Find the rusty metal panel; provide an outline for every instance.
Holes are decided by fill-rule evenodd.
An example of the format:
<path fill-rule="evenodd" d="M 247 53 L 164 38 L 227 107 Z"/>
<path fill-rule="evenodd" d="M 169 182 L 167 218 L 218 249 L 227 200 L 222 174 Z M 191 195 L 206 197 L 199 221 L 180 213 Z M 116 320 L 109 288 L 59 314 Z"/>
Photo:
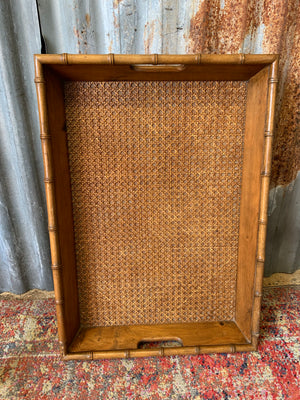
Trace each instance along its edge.
<path fill-rule="evenodd" d="M 33 79 L 32 54 L 41 51 L 39 23 L 48 53 L 190 53 L 280 53 L 279 80 L 276 110 L 275 131 L 271 184 L 266 271 L 269 275 L 273 271 L 290 271 L 300 267 L 298 243 L 299 221 L 295 216 L 300 211 L 297 173 L 300 169 L 299 118 L 300 100 L 300 25 L 299 0 L 252 0 L 248 1 L 228 0 L 106 0 L 42 0 L 21 2 L 13 0 L 1 2 L 1 24 L 0 55 L 3 66 L 0 73 L 1 129 L 1 169 L 2 185 L 0 197 L 2 217 L 0 228 L 1 275 L 4 286 L 1 290 L 23 291 L 32 287 L 51 288 L 51 281 L 47 258 L 49 254 L 47 240 L 44 195 L 41 186 L 42 176 L 41 159 L 37 139 L 39 135 Z M 276 244 L 280 242 L 280 255 Z M 279 206 L 274 207 L 274 198 Z"/>
<path fill-rule="evenodd" d="M 280 53 L 280 77 L 277 106 L 272 181 L 274 185 L 286 185 L 296 178 L 297 172 L 300 168 L 299 153 L 300 146 L 297 142 L 297 132 L 299 128 L 299 117 L 297 117 L 299 106 L 300 67 L 299 54 L 300 27 L 299 0 L 255 1 L 222 0 L 218 1 L 185 0 L 181 1 L 167 0 L 112 0 L 108 1 L 72 0 L 58 1 L 38 0 L 42 31 L 46 44 L 47 52 L 52 53 L 70 52 L 79 53 L 182 53 Z"/>
<path fill-rule="evenodd" d="M 218 1 L 192 0 L 175 1 L 169 0 L 115 0 L 99 2 L 67 0 L 63 2 L 38 0 L 43 34 L 46 42 L 48 52 L 101 53 L 196 53 L 280 53 L 279 82 L 276 111 L 274 148 L 273 157 L 270 200 L 271 205 L 275 192 L 277 201 L 281 204 L 280 209 L 286 211 L 278 218 L 278 209 L 270 208 L 269 217 L 269 233 L 267 241 L 266 273 L 270 274 L 274 271 L 291 272 L 300 266 L 299 256 L 296 245 L 290 248 L 284 239 L 280 248 L 280 258 L 277 254 L 278 246 L 274 246 L 274 242 L 287 237 L 287 223 L 294 225 L 300 223 L 290 215 L 299 211 L 299 202 L 294 202 L 291 208 L 286 192 L 290 193 L 290 189 L 283 189 L 287 184 L 293 191 L 297 185 L 293 183 L 300 168 L 299 121 L 300 96 L 299 61 L 300 48 L 299 44 L 300 30 L 299 0 L 255 1 L 222 0 Z M 298 225 L 290 229 L 299 232 Z"/>

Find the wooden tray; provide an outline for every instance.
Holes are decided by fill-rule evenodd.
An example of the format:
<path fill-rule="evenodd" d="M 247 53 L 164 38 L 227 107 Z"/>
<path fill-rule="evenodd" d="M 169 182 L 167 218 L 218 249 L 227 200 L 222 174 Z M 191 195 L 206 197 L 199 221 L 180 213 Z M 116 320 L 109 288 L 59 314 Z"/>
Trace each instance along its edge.
<path fill-rule="evenodd" d="M 40 120 L 51 251 L 59 336 L 63 359 L 87 359 L 223 352 L 250 351 L 257 348 L 263 271 L 277 67 L 277 55 L 76 55 L 35 55 L 36 81 Z M 169 343 L 162 347 L 160 341 Z"/>

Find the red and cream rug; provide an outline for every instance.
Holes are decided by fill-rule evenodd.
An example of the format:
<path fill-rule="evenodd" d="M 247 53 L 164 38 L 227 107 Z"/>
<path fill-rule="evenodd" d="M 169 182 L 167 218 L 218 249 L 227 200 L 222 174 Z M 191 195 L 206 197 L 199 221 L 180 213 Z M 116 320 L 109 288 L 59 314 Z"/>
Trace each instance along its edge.
<path fill-rule="evenodd" d="M 57 335 L 54 298 L 39 299 L 17 298 L 10 296 L 0 296 L 0 399 L 106 399 L 211 399 L 287 399 L 291 400 L 300 399 L 299 379 L 300 373 L 300 287 L 264 288 L 260 343 L 258 352 L 249 353 L 170 357 L 121 360 L 78 361 L 60 362 Z"/>

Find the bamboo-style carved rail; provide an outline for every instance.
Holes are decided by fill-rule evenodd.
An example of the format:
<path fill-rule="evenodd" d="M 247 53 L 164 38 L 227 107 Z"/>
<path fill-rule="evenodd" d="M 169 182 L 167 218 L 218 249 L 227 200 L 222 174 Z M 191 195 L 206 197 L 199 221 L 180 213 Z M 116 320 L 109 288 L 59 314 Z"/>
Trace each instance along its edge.
<path fill-rule="evenodd" d="M 49 233 L 58 325 L 58 333 L 63 359 L 68 360 L 78 359 L 85 360 L 93 360 L 107 358 L 123 358 L 153 356 L 167 356 L 179 354 L 193 355 L 223 352 L 233 353 L 243 351 L 251 351 L 256 349 L 259 335 L 259 323 L 262 292 L 262 284 L 265 256 L 265 247 L 269 185 L 270 181 L 276 86 L 278 81 L 278 57 L 274 55 L 250 55 L 246 54 L 226 55 L 207 55 L 201 54 L 179 55 L 165 55 L 161 54 L 143 55 L 124 55 L 116 54 L 94 55 L 64 54 L 58 55 L 35 55 L 35 62 L 36 75 L 35 80 L 38 101 L 40 124 L 40 134 L 44 166 L 44 179 L 47 204 Z M 208 66 L 213 70 L 216 65 L 219 69 L 224 66 L 239 66 L 255 76 L 257 72 L 253 65 L 259 72 L 268 69 L 267 81 L 262 75 L 261 85 L 267 84 L 265 123 L 262 131 L 263 139 L 263 147 L 261 162 L 261 168 L 259 172 L 260 186 L 258 191 L 257 230 L 257 238 L 250 243 L 256 243 L 255 265 L 253 271 L 253 283 L 249 291 L 253 303 L 248 306 L 241 304 L 236 314 L 236 332 L 240 333 L 242 338 L 240 343 L 237 338 L 231 342 L 208 345 L 184 345 L 183 347 L 142 349 L 136 348 L 101 350 L 93 347 L 99 338 L 92 339 L 90 351 L 70 351 L 73 345 L 80 348 L 81 344 L 79 339 L 71 337 L 71 330 L 67 328 L 67 319 L 76 325 L 79 333 L 81 328 L 78 316 L 70 317 L 70 311 L 66 312 L 66 299 L 71 303 L 68 297 L 74 288 L 70 291 L 67 280 L 70 274 L 69 265 L 67 270 L 65 264 L 67 253 L 62 256 L 61 239 L 60 235 L 61 229 L 58 218 L 57 203 L 58 178 L 54 171 L 53 152 L 58 150 L 53 145 L 53 128 L 49 122 L 49 100 L 49 84 L 52 78 L 56 85 L 52 92 L 58 89 L 63 93 L 62 84 L 65 72 L 69 68 L 76 68 L 76 77 L 80 74 L 77 69 L 81 66 L 85 68 L 93 65 L 128 66 L 133 66 L 127 70 L 140 73 L 148 72 L 163 73 L 169 72 L 173 69 L 179 75 L 184 72 L 185 66 Z M 247 322 L 240 317 L 244 308 L 251 312 L 251 326 L 249 331 Z M 243 272 L 238 276 L 237 285 L 244 280 L 251 279 Z M 54 129 L 60 129 L 64 135 L 64 125 L 61 120 Z M 62 94 L 59 94 L 59 107 L 63 106 Z M 243 294 L 241 288 L 237 298 L 241 299 Z M 205 80 L 210 75 L 206 68 Z M 222 73 L 218 72 L 218 79 L 222 77 Z M 239 80 L 244 80 L 244 76 L 239 76 Z M 260 83 L 255 83 L 258 91 Z M 78 303 L 73 306 L 78 308 Z"/>

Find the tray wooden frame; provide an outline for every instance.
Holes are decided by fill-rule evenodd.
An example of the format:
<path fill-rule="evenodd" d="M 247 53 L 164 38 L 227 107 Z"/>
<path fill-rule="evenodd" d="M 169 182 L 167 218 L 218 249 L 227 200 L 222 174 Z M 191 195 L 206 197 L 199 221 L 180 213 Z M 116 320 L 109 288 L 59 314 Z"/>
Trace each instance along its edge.
<path fill-rule="evenodd" d="M 258 342 L 263 270 L 264 266 L 268 195 L 270 175 L 274 112 L 278 62 L 278 55 L 204 55 L 200 54 L 186 55 L 81 55 L 64 54 L 60 55 L 35 55 L 35 80 L 37 92 L 44 170 L 52 264 L 57 314 L 59 341 L 63 360 L 85 359 L 119 358 L 187 354 L 191 355 L 208 353 L 250 351 L 256 350 Z M 235 317 L 233 321 L 210 322 L 189 324 L 151 325 L 151 340 L 182 339 L 184 347 L 140 349 L 135 345 L 142 339 L 149 336 L 149 326 L 80 328 L 80 324 L 73 236 L 72 206 L 66 142 L 63 81 L 71 80 L 248 80 L 248 91 L 246 111 L 245 145 L 240 216 L 240 227 Z M 112 343 L 118 337 L 117 345 Z"/>

